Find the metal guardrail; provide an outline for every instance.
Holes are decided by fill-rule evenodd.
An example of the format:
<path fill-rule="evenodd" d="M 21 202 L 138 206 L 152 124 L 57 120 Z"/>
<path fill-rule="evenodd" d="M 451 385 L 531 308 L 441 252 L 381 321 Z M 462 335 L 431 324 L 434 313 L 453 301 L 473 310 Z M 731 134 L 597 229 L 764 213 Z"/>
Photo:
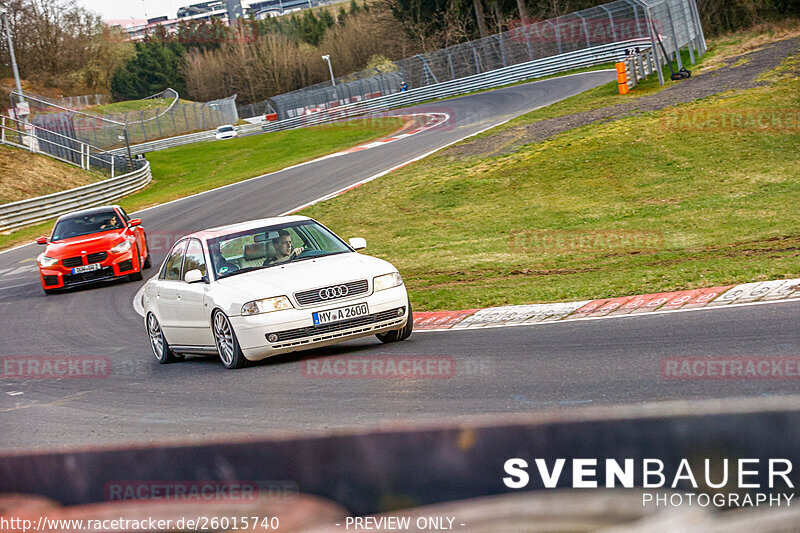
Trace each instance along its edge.
<path fill-rule="evenodd" d="M 635 88 L 639 82 L 645 79 L 650 75 L 654 73 L 656 68 L 652 50 L 648 48 L 625 58 L 627 84 L 629 89 Z"/>
<path fill-rule="evenodd" d="M 150 164 L 145 160 L 136 160 L 142 166 L 134 171 L 120 176 L 80 187 L 43 196 L 0 205 L 0 232 L 47 220 L 71 211 L 101 205 L 145 187 L 152 179 Z"/>
<path fill-rule="evenodd" d="M 130 150 L 133 156 L 183 145 L 206 141 L 215 140 L 215 130 L 204 131 L 162 139 L 134 145 L 131 145 Z M 120 155 L 125 153 L 125 148 L 120 148 L 108 151 L 115 154 Z M 242 133 L 245 126 L 235 128 Z M 260 125 L 250 125 L 257 126 L 254 131 L 260 128 Z"/>
<path fill-rule="evenodd" d="M 407 106 L 430 100 L 444 98 L 497 87 L 521 81 L 616 61 L 624 57 L 626 50 L 637 47 L 642 48 L 650 45 L 650 40 L 642 38 L 607 44 L 523 63 L 458 79 L 344 105 L 310 114 L 277 121 L 237 126 L 237 131 L 241 134 L 278 131 L 316 125 Z M 136 155 L 197 142 L 215 140 L 215 130 L 210 130 L 130 146 L 131 154 Z M 122 148 L 111 152 L 122 154 Z"/>
<path fill-rule="evenodd" d="M 439 99 L 497 87 L 521 81 L 616 61 L 624 57 L 627 49 L 649 46 L 650 40 L 642 38 L 608 44 L 540 59 L 450 81 L 374 98 L 311 114 L 265 124 L 263 131 L 274 131 L 309 126 L 406 106 L 434 99 Z"/>

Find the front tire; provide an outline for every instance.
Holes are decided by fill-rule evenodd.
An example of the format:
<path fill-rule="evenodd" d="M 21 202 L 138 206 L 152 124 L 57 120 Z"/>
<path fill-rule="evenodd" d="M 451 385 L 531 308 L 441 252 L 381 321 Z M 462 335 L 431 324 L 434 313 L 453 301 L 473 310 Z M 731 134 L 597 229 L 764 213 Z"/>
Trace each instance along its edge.
<path fill-rule="evenodd" d="M 244 367 L 247 361 L 242 352 L 232 326 L 227 316 L 222 311 L 215 311 L 212 317 L 212 328 L 218 353 L 223 366 L 229 369 L 235 369 Z"/>
<path fill-rule="evenodd" d="M 399 329 L 393 330 L 383 333 L 376 334 L 376 336 L 382 343 L 389 343 L 398 342 L 407 339 L 412 334 L 413 328 L 413 313 L 409 299 L 408 304 L 408 319 L 406 325 Z"/>
<path fill-rule="evenodd" d="M 160 364 L 169 364 L 181 360 L 182 356 L 175 355 L 170 348 L 165 338 L 155 315 L 152 312 L 147 314 L 146 324 L 151 344 L 151 348 L 156 358 Z"/>
<path fill-rule="evenodd" d="M 135 250 L 135 256 L 137 260 L 139 270 L 138 271 L 128 275 L 128 280 L 133 281 L 140 281 L 143 279 L 143 275 L 141 271 L 142 267 L 142 263 L 141 258 L 139 255 L 138 245 L 136 245 Z"/>
<path fill-rule="evenodd" d="M 142 269 L 150 269 L 152 266 L 152 261 L 151 254 L 149 250 L 149 243 L 147 239 L 145 234 L 146 250 L 146 258 L 142 265 Z"/>

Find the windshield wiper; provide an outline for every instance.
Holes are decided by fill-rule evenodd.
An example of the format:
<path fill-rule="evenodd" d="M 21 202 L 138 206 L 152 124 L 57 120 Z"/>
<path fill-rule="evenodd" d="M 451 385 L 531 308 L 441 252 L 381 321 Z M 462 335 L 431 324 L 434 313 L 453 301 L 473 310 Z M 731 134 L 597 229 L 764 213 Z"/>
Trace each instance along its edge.
<path fill-rule="evenodd" d="M 338 251 L 334 252 L 321 253 L 317 255 L 312 255 L 305 257 L 296 257 L 288 261 L 284 262 L 280 264 L 286 264 L 294 262 L 303 261 L 311 259 L 316 259 L 318 258 L 341 254 L 347 251 Z"/>

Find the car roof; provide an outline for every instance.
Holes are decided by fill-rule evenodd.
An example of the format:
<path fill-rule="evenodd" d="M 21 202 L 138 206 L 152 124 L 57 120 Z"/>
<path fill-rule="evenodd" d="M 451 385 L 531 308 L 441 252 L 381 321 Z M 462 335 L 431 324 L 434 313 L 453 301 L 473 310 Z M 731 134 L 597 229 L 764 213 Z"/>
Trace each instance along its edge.
<path fill-rule="evenodd" d="M 313 220 L 308 217 L 297 215 L 291 215 L 287 216 L 280 216 L 254 220 L 240 223 L 216 227 L 203 230 L 187 235 L 186 238 L 211 239 L 230 234 L 268 226 L 277 225 L 295 222 Z"/>
<path fill-rule="evenodd" d="M 88 216 L 106 212 L 113 209 L 121 210 L 120 206 L 115 204 L 116 205 L 109 205 L 96 207 L 67 213 L 58 217 L 57 221 L 84 216 Z"/>

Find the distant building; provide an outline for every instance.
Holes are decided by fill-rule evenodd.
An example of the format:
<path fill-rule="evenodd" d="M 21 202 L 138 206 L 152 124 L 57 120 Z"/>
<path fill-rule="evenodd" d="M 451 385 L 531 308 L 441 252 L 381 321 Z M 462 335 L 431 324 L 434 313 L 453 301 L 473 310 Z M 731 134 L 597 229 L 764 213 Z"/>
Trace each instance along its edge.
<path fill-rule="evenodd" d="M 175 20 L 164 16 L 147 19 L 146 23 L 140 22 L 114 24 L 127 34 L 129 40 L 138 41 L 153 33 L 157 27 L 161 26 L 169 33 L 176 32 L 179 24 L 196 20 L 207 20 L 218 19 L 230 24 L 230 21 L 250 17 L 261 19 L 280 16 L 307 8 L 332 3 L 332 0 L 262 0 L 250 3 L 244 9 L 241 0 L 214 0 L 193 4 L 179 8 Z"/>
<path fill-rule="evenodd" d="M 221 0 L 212 1 L 194 4 L 179 8 L 177 12 L 177 18 L 181 19 L 182 18 L 192 17 L 196 15 L 205 14 L 209 14 L 220 11 L 227 11 L 225 3 Z M 239 5 L 239 6 L 241 10 L 241 5 Z"/>

